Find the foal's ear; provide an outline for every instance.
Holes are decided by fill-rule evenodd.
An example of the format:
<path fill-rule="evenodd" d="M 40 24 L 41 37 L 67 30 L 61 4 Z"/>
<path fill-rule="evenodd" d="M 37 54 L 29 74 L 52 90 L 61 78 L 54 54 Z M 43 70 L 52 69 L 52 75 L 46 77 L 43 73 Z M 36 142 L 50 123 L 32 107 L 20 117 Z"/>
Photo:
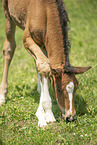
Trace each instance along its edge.
<path fill-rule="evenodd" d="M 64 67 L 66 73 L 69 73 L 80 74 L 85 72 L 91 68 L 91 66 L 85 67 L 74 67 L 70 66 L 68 67 Z"/>

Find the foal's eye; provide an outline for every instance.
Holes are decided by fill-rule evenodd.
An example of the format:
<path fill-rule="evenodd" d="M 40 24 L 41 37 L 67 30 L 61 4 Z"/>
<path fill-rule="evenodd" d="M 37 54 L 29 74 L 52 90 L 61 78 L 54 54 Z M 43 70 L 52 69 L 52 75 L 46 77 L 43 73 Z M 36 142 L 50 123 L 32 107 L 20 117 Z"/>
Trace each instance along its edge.
<path fill-rule="evenodd" d="M 60 88 L 57 88 L 57 90 L 60 94 L 61 91 Z"/>

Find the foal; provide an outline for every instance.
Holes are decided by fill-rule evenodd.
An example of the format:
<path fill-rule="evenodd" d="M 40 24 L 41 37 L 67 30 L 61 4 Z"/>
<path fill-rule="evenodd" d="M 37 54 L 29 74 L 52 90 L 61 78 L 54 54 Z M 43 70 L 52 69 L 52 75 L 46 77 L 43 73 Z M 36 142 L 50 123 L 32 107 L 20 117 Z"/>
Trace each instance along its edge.
<path fill-rule="evenodd" d="M 77 74 L 83 73 L 91 67 L 71 67 L 69 60 L 69 52 L 68 29 L 67 25 L 68 21 L 68 18 L 66 10 L 64 5 L 63 0 L 7 0 L 3 0 L 3 5 L 5 16 L 5 26 L 6 40 L 3 47 L 3 56 L 5 61 L 3 77 L 0 88 L 0 104 L 5 103 L 5 96 L 7 92 L 8 88 L 7 82 L 8 74 L 8 70 L 15 51 L 16 46 L 15 39 L 15 31 L 16 25 L 24 30 L 23 39 L 24 46 L 29 53 L 33 56 L 36 62 L 36 66 L 38 71 L 39 80 L 40 82 L 38 85 L 38 90 L 40 90 L 40 102 L 39 107 L 36 114 L 39 120 L 38 125 L 41 126 L 45 126 L 49 122 L 56 121 L 52 112 L 52 106 L 51 99 L 49 93 L 49 79 L 53 79 L 54 85 L 55 96 L 62 113 L 65 120 L 72 121 L 76 113 L 74 106 L 74 96 L 76 91 L 78 87 L 78 81 L 74 75 Z"/>

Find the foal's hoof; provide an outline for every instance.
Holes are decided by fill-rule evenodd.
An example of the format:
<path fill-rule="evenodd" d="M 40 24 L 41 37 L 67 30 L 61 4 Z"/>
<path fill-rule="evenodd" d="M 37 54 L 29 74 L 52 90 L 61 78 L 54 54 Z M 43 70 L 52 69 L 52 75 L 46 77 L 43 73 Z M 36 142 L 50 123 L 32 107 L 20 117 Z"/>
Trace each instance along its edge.
<path fill-rule="evenodd" d="M 1 101 L 0 99 L 0 105 L 1 107 L 4 103 L 5 105 L 5 101 Z"/>
<path fill-rule="evenodd" d="M 46 121 L 42 122 L 38 122 L 38 127 L 40 127 L 44 129 L 45 125 L 46 127 L 47 125 Z"/>
<path fill-rule="evenodd" d="M 4 104 L 5 102 L 5 97 L 1 95 L 0 96 L 0 106 Z"/>

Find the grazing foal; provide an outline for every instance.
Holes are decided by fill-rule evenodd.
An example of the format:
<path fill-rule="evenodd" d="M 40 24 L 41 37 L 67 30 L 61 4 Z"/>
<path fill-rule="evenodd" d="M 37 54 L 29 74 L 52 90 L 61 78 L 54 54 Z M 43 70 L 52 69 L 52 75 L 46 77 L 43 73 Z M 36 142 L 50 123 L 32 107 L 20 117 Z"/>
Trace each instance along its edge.
<path fill-rule="evenodd" d="M 4 69 L 3 77 L 0 88 L 0 104 L 5 103 L 5 96 L 7 92 L 8 88 L 7 81 L 8 75 L 8 71 L 11 61 L 13 57 L 16 46 L 15 39 L 15 31 L 16 25 L 24 30 L 23 39 L 24 46 L 29 53 L 33 56 L 36 62 L 36 66 L 37 68 L 39 81 L 38 86 L 38 90 L 40 93 L 40 100 L 39 107 L 35 115 L 39 118 L 38 126 L 45 126 L 49 122 L 56 121 L 52 112 L 52 106 L 51 99 L 49 93 L 49 80 L 52 79 L 53 81 L 54 90 L 56 99 L 61 110 L 63 116 L 65 120 L 72 121 L 76 114 L 74 106 L 74 95 L 78 87 L 78 81 L 74 75 L 77 74 L 83 73 L 91 67 L 71 67 L 69 60 L 69 52 L 68 29 L 67 25 L 68 21 L 68 18 L 66 10 L 64 5 L 63 0 L 7 0 L 3 0 L 3 5 L 5 16 L 5 26 L 6 40 L 3 47 L 3 54 L 5 62 Z"/>

